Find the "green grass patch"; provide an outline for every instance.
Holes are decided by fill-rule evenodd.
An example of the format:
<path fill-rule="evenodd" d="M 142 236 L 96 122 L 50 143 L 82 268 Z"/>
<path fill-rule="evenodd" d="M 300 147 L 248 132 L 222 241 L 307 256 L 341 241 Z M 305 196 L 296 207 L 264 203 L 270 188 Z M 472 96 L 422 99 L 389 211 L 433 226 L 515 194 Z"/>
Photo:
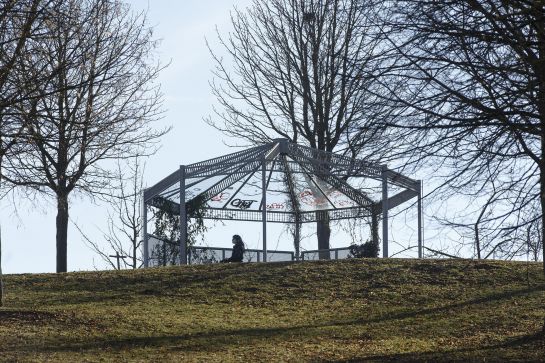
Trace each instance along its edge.
<path fill-rule="evenodd" d="M 225 264 L 160 268 L 132 271 L 108 271 L 54 274 L 5 275 L 6 307 L 0 309 L 0 361 L 61 361 L 120 361 L 294 361 L 519 361 L 545 361 L 545 340 L 541 333 L 545 312 L 545 283 L 541 264 L 515 262 L 451 260 L 352 259 L 342 261 L 252 264 Z"/>

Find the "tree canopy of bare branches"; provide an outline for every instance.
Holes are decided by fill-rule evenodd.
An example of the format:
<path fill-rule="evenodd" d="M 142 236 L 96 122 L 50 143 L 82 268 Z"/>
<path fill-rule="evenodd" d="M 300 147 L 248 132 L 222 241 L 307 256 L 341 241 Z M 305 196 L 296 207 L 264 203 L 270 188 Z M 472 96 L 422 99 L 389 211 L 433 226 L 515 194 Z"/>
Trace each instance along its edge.
<path fill-rule="evenodd" d="M 126 4 L 116 0 L 57 1 L 49 6 L 46 20 L 41 24 L 44 35 L 38 39 L 26 42 L 24 51 L 34 55 L 17 63 L 17 83 L 24 92 L 35 77 L 41 74 L 55 75 L 32 89 L 32 96 L 18 107 L 23 119 L 25 143 L 17 144 L 17 153 L 6 160 L 2 177 L 13 185 L 53 196 L 57 202 L 56 235 L 57 257 L 57 272 L 67 271 L 67 239 L 69 196 L 75 191 L 99 196 L 115 175 L 110 160 L 152 153 L 159 138 L 167 130 L 155 130 L 152 123 L 160 117 L 162 96 L 155 81 L 161 67 L 153 57 L 156 45 L 144 14 L 134 14 Z"/>
<path fill-rule="evenodd" d="M 380 70 L 382 48 L 380 40 L 381 29 L 373 20 L 378 7 L 373 1 L 362 3 L 355 0 L 325 0 L 321 1 L 289 0 L 256 1 L 245 11 L 235 10 L 232 15 L 233 31 L 226 37 L 218 36 L 222 48 L 211 51 L 216 63 L 212 89 L 219 103 L 214 121 L 210 118 L 208 122 L 226 134 L 254 144 L 281 137 L 321 150 L 344 152 L 351 156 L 356 156 L 371 150 L 375 152 L 365 154 L 376 160 L 388 149 L 382 143 L 382 129 L 374 127 L 375 122 L 391 111 L 377 94 L 382 88 L 374 89 L 376 73 Z M 329 224 L 327 217 L 318 223 L 318 249 L 329 248 Z"/>
<path fill-rule="evenodd" d="M 18 88 L 14 76 L 14 70 L 23 57 L 29 56 L 25 51 L 25 43 L 39 34 L 39 24 L 44 15 L 46 7 L 50 4 L 51 0 L 1 0 L 0 5 L 0 190 L 2 186 L 1 170 L 4 158 L 11 150 L 16 143 L 20 141 L 23 128 L 18 117 L 17 105 L 29 97 L 28 93 L 21 92 Z M 0 236 L 0 306 L 3 306 L 3 287 L 1 258 L 2 254 L 1 235 Z M 34 79 L 34 84 L 40 83 L 41 79 Z"/>
<path fill-rule="evenodd" d="M 395 15 L 383 20 L 393 32 L 389 37 L 397 62 L 383 78 L 384 87 L 390 95 L 389 101 L 398 102 L 407 108 L 404 117 L 386 121 L 385 126 L 394 126 L 399 134 L 400 147 L 405 147 L 413 162 L 426 162 L 445 176 L 442 187 L 452 193 L 482 198 L 473 200 L 489 210 L 476 222 L 501 228 L 501 242 L 516 241 L 512 233 L 539 220 L 544 229 L 545 184 L 545 4 L 539 2 L 486 0 L 482 1 L 462 0 L 432 1 L 424 0 L 395 1 Z M 389 84 L 389 80 L 404 80 L 405 88 L 402 96 Z"/>

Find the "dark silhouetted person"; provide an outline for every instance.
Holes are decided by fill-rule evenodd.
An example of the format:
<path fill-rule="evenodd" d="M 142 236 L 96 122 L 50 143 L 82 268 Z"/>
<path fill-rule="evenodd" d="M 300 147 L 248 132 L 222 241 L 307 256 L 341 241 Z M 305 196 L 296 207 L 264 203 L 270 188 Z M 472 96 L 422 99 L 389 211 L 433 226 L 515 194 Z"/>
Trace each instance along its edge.
<path fill-rule="evenodd" d="M 238 235 L 234 235 L 232 239 L 233 247 L 232 254 L 230 258 L 227 258 L 221 261 L 225 263 L 230 262 L 242 262 L 245 250 L 245 247 L 243 242 L 240 236 Z"/>

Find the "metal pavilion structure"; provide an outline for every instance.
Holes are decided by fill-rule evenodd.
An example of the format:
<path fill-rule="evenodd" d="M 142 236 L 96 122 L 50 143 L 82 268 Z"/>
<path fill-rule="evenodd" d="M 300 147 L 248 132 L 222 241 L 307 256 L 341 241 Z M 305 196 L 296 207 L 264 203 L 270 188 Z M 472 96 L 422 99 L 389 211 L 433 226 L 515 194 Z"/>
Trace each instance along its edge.
<path fill-rule="evenodd" d="M 180 216 L 179 253 L 181 264 L 187 264 L 187 216 L 186 203 L 198 198 L 204 201 L 204 218 L 211 219 L 261 222 L 263 231 L 263 261 L 267 261 L 267 223 L 302 223 L 315 222 L 326 217 L 331 220 L 372 217 L 372 239 L 378 239 L 378 219 L 382 218 L 382 247 L 383 257 L 388 257 L 388 214 L 389 210 L 417 197 L 418 219 L 418 257 L 422 258 L 422 183 L 380 165 L 298 145 L 285 139 L 278 139 L 266 144 L 212 159 L 188 165 L 184 165 L 151 187 L 144 190 L 143 196 L 144 216 L 144 266 L 149 267 L 149 236 L 147 231 L 148 207 L 166 209 Z M 355 186 L 354 180 L 360 180 Z"/>

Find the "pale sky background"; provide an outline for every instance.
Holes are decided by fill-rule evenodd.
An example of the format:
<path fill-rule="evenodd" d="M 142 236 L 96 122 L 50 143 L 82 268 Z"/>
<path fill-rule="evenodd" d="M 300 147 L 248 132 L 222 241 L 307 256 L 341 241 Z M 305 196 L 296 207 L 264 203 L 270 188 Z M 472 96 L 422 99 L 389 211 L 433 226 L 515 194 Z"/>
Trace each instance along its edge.
<path fill-rule="evenodd" d="M 173 130 L 163 138 L 161 150 L 146 162 L 145 185 L 151 186 L 183 164 L 189 164 L 236 151 L 223 143 L 228 139 L 204 122 L 203 118 L 211 114 L 214 101 L 208 83 L 211 79 L 212 60 L 205 43 L 205 37 L 214 46 L 216 25 L 223 35 L 230 30 L 230 12 L 235 5 L 241 10 L 249 4 L 250 0 L 193 0 L 179 1 L 157 0 L 132 0 L 128 1 L 136 11 L 148 9 L 149 24 L 154 26 L 156 38 L 162 39 L 159 56 L 163 63 L 171 63 L 162 73 L 159 80 L 165 96 L 165 116 L 160 124 L 173 126 Z M 21 200 L 14 201 L 17 206 L 16 212 L 12 203 L 3 200 L 0 209 L 0 219 L 2 231 L 2 264 L 4 273 L 55 272 L 55 200 L 45 200 L 37 206 Z M 105 228 L 107 206 L 94 204 L 87 199 L 72 197 L 70 207 L 70 217 L 87 234 L 99 244 L 102 238 L 99 228 Z M 230 222 L 215 227 L 205 236 L 208 246 L 231 247 L 231 234 L 241 234 L 249 248 L 261 248 L 261 223 Z M 86 244 L 77 230 L 71 224 L 68 233 L 68 271 L 109 268 Z M 287 234 L 281 235 L 282 225 L 268 224 L 268 247 L 283 250 L 294 250 Z M 416 238 L 413 228 L 417 222 L 413 219 L 406 221 L 402 215 L 399 219 L 400 225 L 411 226 L 402 233 L 401 240 L 411 240 L 414 246 Z M 332 234 L 331 247 L 348 246 L 349 240 L 345 234 Z M 316 242 L 314 237 L 301 244 L 307 249 L 315 249 Z M 395 252 L 398 247 L 392 245 L 389 250 Z"/>

